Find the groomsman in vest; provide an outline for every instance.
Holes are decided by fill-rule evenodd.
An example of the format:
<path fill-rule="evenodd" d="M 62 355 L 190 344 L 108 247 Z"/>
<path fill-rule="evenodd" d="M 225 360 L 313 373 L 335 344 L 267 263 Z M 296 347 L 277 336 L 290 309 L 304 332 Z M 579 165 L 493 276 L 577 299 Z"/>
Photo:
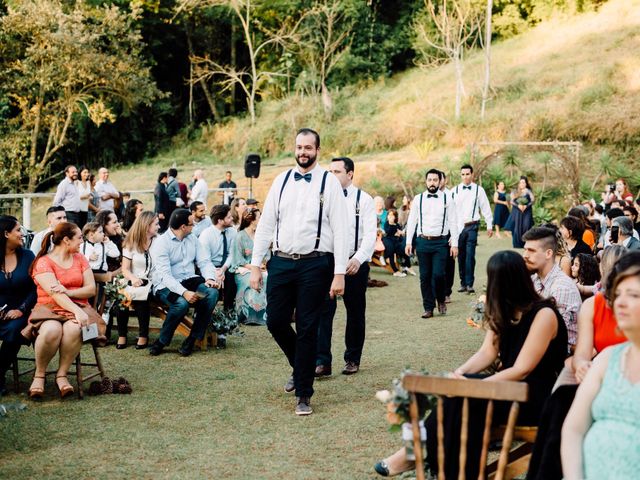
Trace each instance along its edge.
<path fill-rule="evenodd" d="M 373 253 L 376 239 L 377 221 L 373 199 L 370 195 L 353 185 L 354 161 L 347 157 L 332 158 L 330 170 L 340 182 L 347 202 L 347 210 L 349 218 L 349 260 L 346 267 L 345 288 L 343 298 L 347 316 L 346 321 L 344 367 L 341 373 L 347 375 L 358 373 L 365 339 L 366 294 L 369 272 L 369 262 Z M 331 345 L 333 323 L 338 301 L 334 298 L 327 298 L 319 326 L 315 376 L 320 377 L 330 376 L 332 372 L 331 367 L 332 362 Z"/>
<path fill-rule="evenodd" d="M 414 197 L 406 227 L 406 254 L 410 255 L 414 249 L 418 258 L 420 273 L 420 285 L 424 311 L 421 318 L 431 318 L 437 303 L 439 313 L 443 315 L 448 311 L 445 303 L 446 283 L 446 262 L 449 255 L 455 258 L 458 253 L 458 228 L 456 220 L 456 211 L 453 205 L 451 197 L 445 192 L 440 191 L 440 171 L 431 168 L 426 174 L 426 191 Z M 414 233 L 416 233 L 415 246 L 413 243 Z"/>
<path fill-rule="evenodd" d="M 451 298 L 453 286 L 455 275 L 455 257 L 448 255 L 446 263 L 446 274 L 445 303 L 451 303 Z M 447 194 L 448 198 L 452 198 L 451 191 L 447 187 L 447 179 L 445 171 L 440 171 L 440 181 L 439 190 Z"/>
<path fill-rule="evenodd" d="M 475 292 L 474 288 L 475 256 L 481 216 L 484 217 L 489 238 L 493 235 L 492 226 L 493 219 L 489 202 L 484 189 L 473 181 L 473 166 L 466 164 L 461 167 L 461 183 L 451 190 L 460 234 L 458 242 L 459 251 L 458 260 L 458 266 L 461 285 L 457 292 L 466 292 L 470 294 Z"/>
<path fill-rule="evenodd" d="M 347 204 L 338 178 L 318 166 L 317 158 L 320 148 L 320 136 L 313 130 L 305 128 L 297 132 L 295 143 L 295 156 L 297 167 L 282 173 L 274 181 L 268 194 L 255 236 L 251 267 L 250 285 L 257 290 L 263 287 L 260 266 L 272 242 L 274 254 L 268 264 L 267 301 L 267 327 L 286 356 L 294 373 L 285 386 L 285 393 L 295 392 L 297 399 L 295 411 L 296 415 L 308 415 L 312 413 L 310 398 L 313 394 L 313 389 L 319 321 L 327 293 L 333 298 L 344 293 L 349 247 Z M 295 329 L 290 325 L 295 310 Z"/>

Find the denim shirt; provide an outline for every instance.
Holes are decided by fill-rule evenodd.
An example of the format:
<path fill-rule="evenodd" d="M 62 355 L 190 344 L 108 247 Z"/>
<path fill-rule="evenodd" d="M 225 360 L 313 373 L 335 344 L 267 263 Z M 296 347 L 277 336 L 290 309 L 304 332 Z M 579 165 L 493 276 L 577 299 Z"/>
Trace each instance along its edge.
<path fill-rule="evenodd" d="M 186 236 L 183 240 L 179 240 L 170 228 L 152 243 L 150 250 L 153 266 L 152 275 L 153 291 L 157 292 L 165 288 L 179 295 L 183 294 L 187 289 L 181 285 L 181 281 L 196 276 L 195 268 L 196 264 L 205 279 L 216 279 L 215 269 L 205 251 L 201 248 L 195 235 L 191 234 Z"/>

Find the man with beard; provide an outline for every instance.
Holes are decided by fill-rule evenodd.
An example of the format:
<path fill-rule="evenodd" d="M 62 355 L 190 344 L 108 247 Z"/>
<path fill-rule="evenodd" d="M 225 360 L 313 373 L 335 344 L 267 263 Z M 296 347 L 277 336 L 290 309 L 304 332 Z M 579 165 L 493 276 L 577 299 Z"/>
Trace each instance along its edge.
<path fill-rule="evenodd" d="M 438 310 L 440 314 L 446 314 L 447 310 L 445 302 L 446 284 L 446 262 L 449 255 L 455 258 L 458 253 L 458 228 L 456 220 L 456 213 L 450 195 L 439 190 L 440 182 L 440 171 L 431 168 L 426 174 L 426 191 L 414 197 L 408 219 L 406 236 L 407 240 L 406 254 L 410 256 L 414 248 L 413 239 L 416 232 L 415 249 L 419 264 L 420 274 L 420 285 L 424 311 L 421 318 L 431 318 L 437 301 Z"/>
<path fill-rule="evenodd" d="M 313 394 L 318 328 L 323 305 L 328 292 L 331 298 L 343 294 L 349 247 L 347 207 L 342 187 L 337 178 L 318 166 L 317 157 L 320 147 L 320 136 L 313 130 L 304 127 L 296 133 L 295 156 L 297 167 L 282 173 L 275 179 L 268 194 L 255 236 L 251 265 L 250 286 L 259 291 L 262 287 L 262 275 L 260 267 L 271 243 L 273 242 L 273 256 L 268 264 L 267 305 L 267 325 L 273 337 L 286 356 L 293 370 L 293 374 L 285 386 L 285 392 L 290 393 L 295 390 L 297 401 L 295 411 L 296 415 L 308 415 L 312 413 L 310 398 Z M 291 328 L 291 320 L 295 310 L 296 329 Z"/>
<path fill-rule="evenodd" d="M 571 352 L 576 345 L 577 333 L 577 316 L 582 303 L 581 297 L 575 282 L 564 273 L 555 261 L 558 246 L 554 230 L 547 227 L 534 227 L 527 231 L 522 238 L 525 242 L 523 258 L 531 274 L 535 289 L 543 298 L 553 298 L 557 308 L 565 323 L 568 335 L 568 347 Z"/>
<path fill-rule="evenodd" d="M 77 168 L 73 165 L 67 165 L 64 171 L 65 177 L 59 184 L 53 202 L 53 206 L 60 206 L 64 207 L 68 221 L 76 224 L 81 230 L 87 220 L 87 214 L 81 211 L 81 205 L 80 194 L 76 184 L 78 177 L 78 173 Z"/>
<path fill-rule="evenodd" d="M 194 226 L 192 234 L 200 238 L 200 234 L 207 228 L 213 225 L 210 218 L 206 215 L 206 208 L 204 204 L 200 201 L 194 201 L 190 204 L 189 208 L 194 218 Z"/>
<path fill-rule="evenodd" d="M 212 206 L 210 217 L 212 225 L 203 231 L 199 238 L 199 242 L 208 257 L 216 268 L 216 278 L 219 284 L 223 285 L 224 293 L 224 306 L 225 310 L 230 310 L 234 307 L 237 288 L 235 282 L 234 274 L 227 271 L 231 265 L 231 253 L 237 232 L 233 226 L 233 218 L 230 210 L 230 206 L 224 204 Z"/>

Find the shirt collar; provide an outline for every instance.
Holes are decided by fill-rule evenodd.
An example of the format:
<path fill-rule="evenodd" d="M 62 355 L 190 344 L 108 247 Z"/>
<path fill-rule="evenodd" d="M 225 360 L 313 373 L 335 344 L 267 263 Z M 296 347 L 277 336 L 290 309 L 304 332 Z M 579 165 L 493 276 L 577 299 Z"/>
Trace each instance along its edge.
<path fill-rule="evenodd" d="M 545 290 L 547 286 L 550 282 L 552 280 L 558 275 L 558 272 L 561 272 L 560 267 L 556 264 L 553 265 L 553 266 L 544 279 L 544 280 L 541 279 L 539 275 L 538 274 L 538 279 L 539 279 L 543 287 Z"/>
<path fill-rule="evenodd" d="M 312 169 L 307 172 L 306 173 L 311 173 L 313 177 L 313 175 L 319 168 L 319 163 L 320 162 L 316 161 L 315 165 Z M 296 165 L 296 169 L 295 170 L 299 173 L 303 175 L 305 174 L 303 171 L 302 173 L 300 166 L 298 165 Z"/>
<path fill-rule="evenodd" d="M 625 241 L 624 239 L 623 244 L 624 247 L 628 247 L 628 245 L 633 237 L 634 236 L 632 236 L 628 237 Z"/>

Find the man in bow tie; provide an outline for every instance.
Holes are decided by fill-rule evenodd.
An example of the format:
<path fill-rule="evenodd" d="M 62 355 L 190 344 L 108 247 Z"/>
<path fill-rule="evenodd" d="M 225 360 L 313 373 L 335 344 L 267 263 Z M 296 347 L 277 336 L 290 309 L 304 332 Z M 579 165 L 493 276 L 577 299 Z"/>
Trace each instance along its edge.
<path fill-rule="evenodd" d="M 406 254 L 410 256 L 414 248 L 418 258 L 420 273 L 420 285 L 424 310 L 421 318 L 431 318 L 437 301 L 438 310 L 440 314 L 445 315 L 447 310 L 445 301 L 446 287 L 446 262 L 448 254 L 456 258 L 458 251 L 458 229 L 456 219 L 456 213 L 449 194 L 439 190 L 440 180 L 440 171 L 431 168 L 426 175 L 426 191 L 414 197 L 406 226 Z M 414 233 L 416 245 L 413 245 Z"/>
<path fill-rule="evenodd" d="M 491 237 L 493 233 L 492 226 L 493 218 L 489 202 L 484 189 L 473 181 L 473 166 L 466 164 L 461 167 L 461 183 L 451 190 L 460 234 L 458 242 L 459 247 L 458 266 L 461 285 L 458 292 L 466 292 L 471 294 L 475 292 L 474 287 L 475 257 L 481 214 L 485 220 L 488 236 Z"/>
<path fill-rule="evenodd" d="M 284 387 L 286 393 L 295 392 L 297 399 L 295 411 L 296 415 L 308 415 L 312 413 L 310 401 L 313 391 L 319 321 L 327 294 L 332 298 L 344 294 L 349 248 L 347 206 L 342 186 L 336 177 L 317 165 L 317 158 L 320 148 L 320 135 L 313 130 L 305 128 L 297 132 L 295 146 L 295 159 L 298 167 L 282 173 L 275 179 L 268 194 L 255 236 L 251 265 L 250 286 L 259 291 L 262 287 L 262 275 L 260 267 L 270 245 L 273 244 L 273 256 L 268 264 L 267 303 L 267 327 L 286 356 L 294 372 Z M 295 311 L 296 330 L 291 327 L 291 320 Z"/>

